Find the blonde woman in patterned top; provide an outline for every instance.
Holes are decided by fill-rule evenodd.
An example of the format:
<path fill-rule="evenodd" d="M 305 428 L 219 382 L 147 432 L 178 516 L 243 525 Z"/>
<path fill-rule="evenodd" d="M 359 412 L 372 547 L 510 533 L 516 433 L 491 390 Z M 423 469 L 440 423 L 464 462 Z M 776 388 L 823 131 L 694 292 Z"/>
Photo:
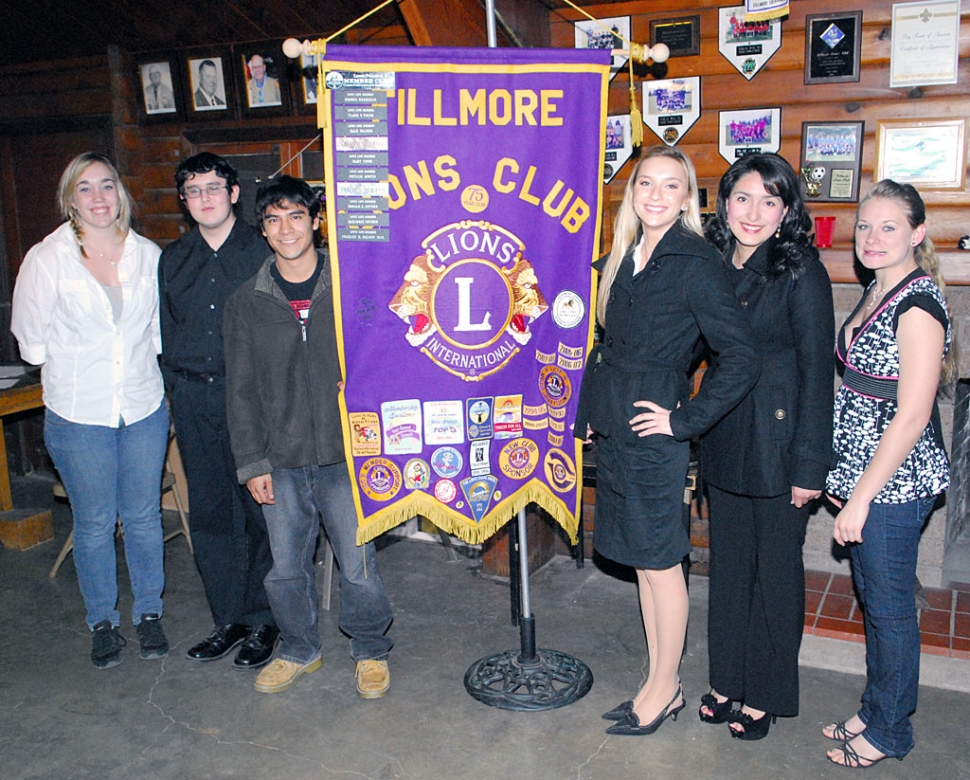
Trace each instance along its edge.
<path fill-rule="evenodd" d="M 919 533 L 936 500 L 949 484 L 949 464 L 942 440 L 936 396 L 941 379 L 948 382 L 953 372 L 949 322 L 938 259 L 926 232 L 924 203 L 913 187 L 886 180 L 875 185 L 859 205 L 855 234 L 856 257 L 876 276 L 838 336 L 837 354 L 844 367 L 843 383 L 835 400 L 834 447 L 839 460 L 827 479 L 826 491 L 840 510 L 834 523 L 834 540 L 850 548 L 853 576 L 865 622 L 867 683 L 857 714 L 823 728 L 823 735 L 840 743 L 826 754 L 831 762 L 853 768 L 871 766 L 889 756 L 902 759 L 915 745 L 909 716 L 915 711 L 918 691 L 920 641 L 914 595 Z"/>

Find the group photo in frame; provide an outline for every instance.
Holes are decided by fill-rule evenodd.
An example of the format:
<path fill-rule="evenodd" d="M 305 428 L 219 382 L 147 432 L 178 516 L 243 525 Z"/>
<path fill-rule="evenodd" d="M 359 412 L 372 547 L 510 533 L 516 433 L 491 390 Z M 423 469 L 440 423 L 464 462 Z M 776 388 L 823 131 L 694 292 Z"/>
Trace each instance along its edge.
<path fill-rule="evenodd" d="M 865 133 L 863 121 L 838 121 L 834 122 L 803 122 L 801 140 L 801 188 L 807 202 L 858 202 L 863 146 Z"/>
<path fill-rule="evenodd" d="M 608 116 L 606 122 L 605 157 L 604 156 L 603 178 L 604 184 L 608 184 L 619 172 L 632 155 L 631 121 L 628 112 L 620 115 Z"/>
<path fill-rule="evenodd" d="M 746 20 L 745 6 L 719 7 L 718 47 L 722 56 L 730 62 L 746 79 L 751 80 L 782 46 L 782 33 L 781 22 L 779 18 L 751 21 Z"/>
<path fill-rule="evenodd" d="M 239 72 L 240 104 L 244 112 L 251 115 L 272 115 L 285 112 L 289 107 L 289 92 L 286 76 L 286 58 L 282 51 L 282 44 L 278 41 L 252 44 L 236 49 L 236 64 Z"/>
<path fill-rule="evenodd" d="M 233 98 L 230 78 L 231 68 L 228 48 L 219 48 L 211 50 L 193 51 L 185 54 L 185 78 L 187 101 L 187 111 L 194 119 L 211 118 L 223 118 L 230 113 L 233 106 Z"/>
<path fill-rule="evenodd" d="M 177 77 L 177 67 L 174 59 L 156 54 L 147 59 L 138 62 L 136 66 L 142 97 L 141 106 L 144 117 L 164 121 L 171 121 L 180 117 L 180 93 Z"/>
<path fill-rule="evenodd" d="M 644 81 L 642 87 L 643 122 L 668 146 L 676 145 L 700 117 L 701 109 L 700 76 L 687 78 Z"/>
<path fill-rule="evenodd" d="M 574 33 L 575 49 L 614 49 L 625 50 L 629 48 L 627 41 L 631 40 L 631 16 L 607 17 L 592 20 L 585 19 L 574 22 Z M 627 65 L 628 57 L 621 55 L 612 55 L 610 77 L 611 81 L 620 69 Z"/>
<path fill-rule="evenodd" d="M 836 14 L 811 14 L 806 16 L 806 32 L 804 84 L 814 84 L 854 82 L 860 81 L 862 10 L 857 10 Z"/>
<path fill-rule="evenodd" d="M 770 107 L 739 110 L 719 111 L 719 153 L 732 165 L 738 158 L 750 153 L 779 152 L 781 141 L 781 107 Z"/>
<path fill-rule="evenodd" d="M 967 118 L 940 118 L 920 120 L 878 120 L 877 125 L 877 136 L 875 177 L 877 181 L 886 178 L 913 185 L 921 190 L 964 190 L 966 176 Z"/>

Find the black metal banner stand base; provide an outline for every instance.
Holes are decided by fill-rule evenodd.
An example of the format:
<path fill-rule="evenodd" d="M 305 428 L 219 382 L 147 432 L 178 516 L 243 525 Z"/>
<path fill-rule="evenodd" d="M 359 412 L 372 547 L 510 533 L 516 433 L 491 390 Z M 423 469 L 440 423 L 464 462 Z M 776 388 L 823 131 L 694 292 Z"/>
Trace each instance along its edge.
<path fill-rule="evenodd" d="M 519 619 L 521 650 L 508 650 L 482 658 L 470 667 L 464 676 L 464 685 L 470 695 L 484 704 L 504 709 L 520 711 L 538 711 L 558 708 L 579 700 L 592 688 L 593 674 L 582 661 L 560 651 L 535 648 L 535 621 L 529 604 L 528 561 L 524 508 L 518 514 L 520 596 L 522 601 L 522 613 Z"/>

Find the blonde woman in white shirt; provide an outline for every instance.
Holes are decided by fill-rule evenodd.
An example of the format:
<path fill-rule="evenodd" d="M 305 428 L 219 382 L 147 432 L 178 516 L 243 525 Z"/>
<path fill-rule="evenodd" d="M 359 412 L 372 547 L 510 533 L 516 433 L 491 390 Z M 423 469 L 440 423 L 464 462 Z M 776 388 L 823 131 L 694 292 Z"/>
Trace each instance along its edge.
<path fill-rule="evenodd" d="M 120 624 L 114 535 L 119 518 L 124 529 L 124 547 L 133 596 L 132 618 L 140 643 L 141 658 L 163 658 L 169 647 L 162 628 L 163 546 L 160 511 L 160 485 L 169 425 L 157 355 L 161 350 L 158 317 L 157 280 L 158 246 L 130 230 L 131 200 L 113 164 L 100 154 L 88 152 L 74 158 L 63 173 L 58 190 L 58 204 L 66 222 L 27 252 L 14 289 L 11 329 L 18 341 L 22 358 L 28 363 L 41 364 L 45 408 L 45 442 L 70 499 L 74 522 L 74 558 L 89 627 L 93 633 L 92 664 L 103 669 L 121 664 L 125 639 L 117 632 Z"/>

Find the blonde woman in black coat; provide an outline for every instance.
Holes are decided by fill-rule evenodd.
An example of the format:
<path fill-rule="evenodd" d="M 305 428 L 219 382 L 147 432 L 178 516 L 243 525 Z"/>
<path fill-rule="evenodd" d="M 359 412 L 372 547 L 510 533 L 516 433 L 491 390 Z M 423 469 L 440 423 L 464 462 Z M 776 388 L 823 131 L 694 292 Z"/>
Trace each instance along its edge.
<path fill-rule="evenodd" d="M 597 302 L 597 315 L 605 330 L 602 345 L 590 359 L 585 372 L 575 432 L 597 434 L 597 493 L 594 545 L 599 554 L 636 569 L 639 597 L 649 655 L 649 676 L 637 694 L 603 716 L 618 721 L 607 733 L 638 736 L 651 734 L 686 706 L 678 675 L 688 616 L 688 595 L 680 563 L 692 548 L 682 520 L 683 496 L 689 461 L 689 440 L 706 430 L 737 404 L 757 378 L 758 364 L 753 341 L 718 254 L 702 237 L 695 172 L 688 158 L 676 148 L 656 147 L 646 151 L 629 179 L 616 221 L 613 247 L 603 270 Z M 694 351 L 702 337 L 718 353 L 722 371 L 691 398 L 688 372 Z"/>
<path fill-rule="evenodd" d="M 763 357 L 761 375 L 752 392 L 702 439 L 701 466 L 710 502 L 711 564 L 709 618 L 709 668 L 712 690 L 702 698 L 698 716 L 706 723 L 728 723 L 732 736 L 749 741 L 765 737 L 775 716 L 798 715 L 798 657 L 804 621 L 804 575 L 802 551 L 811 503 L 820 496 L 832 461 L 831 432 L 834 380 L 834 319 L 831 283 L 810 237 L 811 221 L 800 194 L 798 179 L 790 165 L 776 154 L 751 154 L 736 161 L 720 181 L 716 215 L 708 234 L 731 270 L 736 292 Z M 719 368 L 715 357 L 711 369 L 715 377 Z M 733 701 L 744 705 L 733 711 Z"/>

